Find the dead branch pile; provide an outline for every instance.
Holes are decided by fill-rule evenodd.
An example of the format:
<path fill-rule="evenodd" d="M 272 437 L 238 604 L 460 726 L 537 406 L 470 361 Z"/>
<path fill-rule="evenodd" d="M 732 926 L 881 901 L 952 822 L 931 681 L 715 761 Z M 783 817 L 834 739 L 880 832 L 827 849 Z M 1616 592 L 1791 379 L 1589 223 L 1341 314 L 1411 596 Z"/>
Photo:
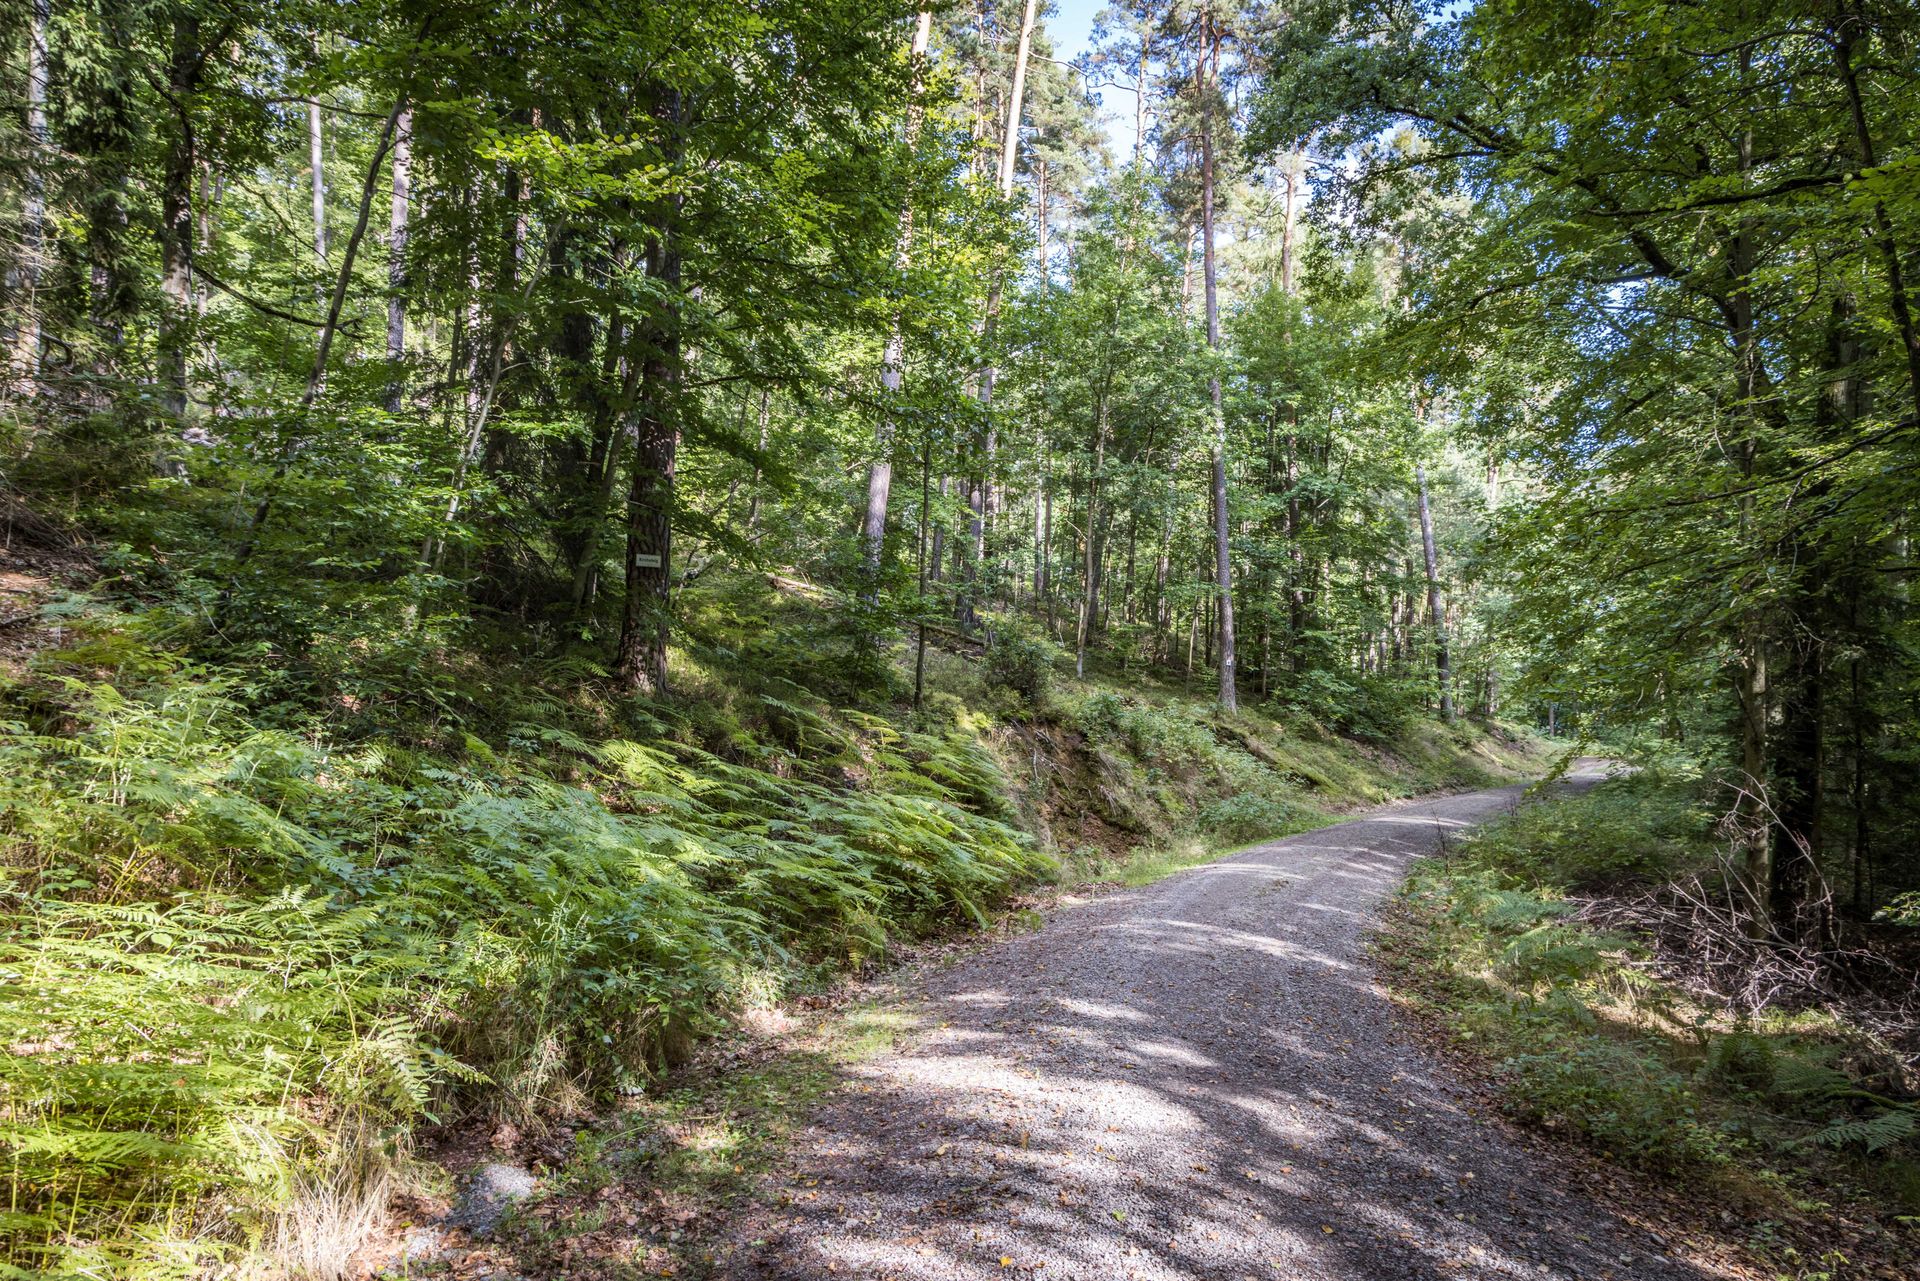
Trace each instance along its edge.
<path fill-rule="evenodd" d="M 1756 922 L 1729 862 L 1713 873 L 1690 876 L 1638 894 L 1571 899 L 1578 920 L 1602 929 L 1636 936 L 1649 943 L 1649 955 L 1638 963 L 1703 1005 L 1747 1018 L 1768 1010 L 1820 1010 L 1864 1034 L 1898 1062 L 1896 1070 L 1910 1089 L 1920 1082 L 1920 975 L 1909 965 L 1878 950 L 1820 939 L 1802 941 Z"/>

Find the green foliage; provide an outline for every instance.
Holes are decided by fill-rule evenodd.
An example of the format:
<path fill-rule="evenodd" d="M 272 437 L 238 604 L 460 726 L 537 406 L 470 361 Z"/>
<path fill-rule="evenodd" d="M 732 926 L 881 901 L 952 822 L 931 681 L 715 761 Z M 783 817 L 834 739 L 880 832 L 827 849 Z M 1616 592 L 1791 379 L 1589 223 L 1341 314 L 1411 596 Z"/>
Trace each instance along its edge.
<path fill-rule="evenodd" d="M 1236 793 L 1205 803 L 1197 813 L 1199 827 L 1221 841 L 1232 844 L 1261 839 L 1272 839 L 1300 829 L 1302 825 L 1311 822 L 1310 812 L 1302 806 L 1252 793 Z"/>
<path fill-rule="evenodd" d="M 1881 909 L 1877 919 L 1881 919 L 1905 926 L 1920 926 L 1920 891 L 1912 891 L 1895 897 Z"/>
<path fill-rule="evenodd" d="M 1374 367 L 1410 364 L 1450 401 L 1449 442 L 1476 444 L 1487 480 L 1485 521 L 1470 558 L 1481 589 L 1459 640 L 1520 679 L 1504 688 L 1583 732 L 1635 733 L 1721 767 L 1773 813 L 1779 849 L 1802 847 L 1856 915 L 1920 881 L 1909 840 L 1915 800 L 1916 613 L 1896 570 L 1908 517 L 1920 495 L 1907 441 L 1920 404 L 1920 369 L 1901 228 L 1920 213 L 1920 188 L 1908 179 L 1920 150 L 1920 72 L 1908 51 L 1920 10 L 1911 0 L 1827 8 L 1704 3 L 1481 3 L 1434 7 L 1300 0 L 1264 36 L 1252 134 L 1261 147 L 1305 147 L 1318 158 L 1315 209 L 1340 209 L 1319 226 L 1355 254 L 1382 243 L 1406 310 L 1384 323 Z M 1296 383 L 1332 368 L 1324 339 L 1297 365 L 1269 332 L 1246 345 Z M 1497 499 L 1493 482 L 1504 463 L 1525 473 L 1525 498 Z M 1727 675 L 1762 676 L 1771 719 L 1741 717 L 1763 695 Z M 1776 883 L 1778 915 L 1792 917 L 1801 880 Z M 1598 873 L 1645 874 L 1645 860 L 1619 849 L 1620 864 Z"/>
<path fill-rule="evenodd" d="M 1541 1052 L 1512 1054 L 1501 1062 L 1500 1073 L 1521 1114 L 1537 1120 L 1572 1120 L 1597 1145 L 1632 1164 L 1670 1171 L 1721 1164 L 1733 1159 L 1738 1149 L 1702 1117 L 1698 1097 L 1688 1077 L 1641 1049 L 1588 1035 L 1561 1040 L 1555 1029 L 1540 1033 Z"/>
<path fill-rule="evenodd" d="M 117 648 L 123 678 L 30 683 L 10 690 L 14 721 L 0 746 L 0 840 L 6 877 L 0 960 L 7 986 L 0 1033 L 14 1049 L 1 1072 L 16 1266 L 75 1271 L 99 1238 L 155 1267 L 179 1251 L 192 1205 L 224 1206 L 208 1252 L 265 1227 L 315 1170 L 340 1159 L 333 1136 L 479 1105 L 525 1120 L 645 1077 L 700 1023 L 764 976 L 870 956 L 894 933 L 980 919 L 1003 892 L 1047 865 L 1002 817 L 1005 785 L 985 748 L 962 732 L 914 733 L 861 713 L 834 720 L 801 701 L 767 700 L 769 722 L 814 751 L 861 761 L 868 773 L 856 790 L 731 762 L 669 738 L 587 738 L 556 720 L 511 731 L 504 748 L 464 735 L 458 755 L 361 745 L 263 727 L 234 697 L 242 679 L 106 633 L 62 658 L 66 667 Z"/>
<path fill-rule="evenodd" d="M 422 1004 L 435 985 L 430 951 L 384 940 L 377 909 L 334 906 L 289 889 L 260 901 L 181 896 L 170 902 L 115 904 L 10 898 L 0 929 L 0 1034 L 12 1050 L 0 1063 L 0 1094 L 8 1108 L 0 1139 L 8 1164 L 7 1263 L 32 1273 L 142 1275 L 226 1254 L 232 1232 L 256 1235 L 293 1196 L 301 1169 L 352 1157 L 334 1146 L 364 1116 L 381 1125 L 424 1117 L 442 1087 L 479 1076 L 431 1043 Z M 190 1232 L 194 1207 L 202 1202 L 229 1241 Z M 131 1231 L 90 1238 L 118 1218 Z"/>
<path fill-rule="evenodd" d="M 1043 707 L 1053 682 L 1054 666 L 1058 659 L 1059 649 L 1042 636 L 1017 625 L 1000 624 L 996 626 L 989 640 L 982 663 L 981 678 L 991 688 L 1005 689 L 1013 693 L 1030 709 Z"/>
<path fill-rule="evenodd" d="M 1524 882 L 1581 890 L 1661 882 L 1711 861 L 1711 818 L 1696 788 L 1662 775 L 1643 772 L 1553 804 L 1525 806 L 1504 822 L 1482 828 L 1466 837 L 1469 856 L 1482 865 L 1499 868 Z"/>
<path fill-rule="evenodd" d="M 1503 867 L 1496 844 L 1475 844 L 1464 857 L 1422 864 L 1405 890 L 1423 935 L 1423 960 L 1441 976 L 1438 989 L 1462 1033 L 1493 1056 L 1505 1096 L 1519 1115 L 1556 1126 L 1570 1126 L 1624 1161 L 1668 1171 L 1727 1163 L 1738 1150 L 1703 1111 L 1692 1073 L 1671 1063 L 1657 1050 L 1655 1038 L 1626 1029 L 1603 1027 L 1595 1009 L 1616 999 L 1624 944 L 1563 920 L 1568 908 L 1554 893 Z M 1509 830 L 1524 822 L 1525 810 L 1492 826 Z"/>
<path fill-rule="evenodd" d="M 1838 1148 L 1856 1147 L 1870 1154 L 1905 1144 L 1920 1134 L 1920 1107 L 1912 1102 L 1887 1098 L 1861 1087 L 1850 1076 L 1822 1062 L 1801 1058 L 1783 1058 L 1776 1063 L 1771 1087 L 1776 1096 L 1809 1106 L 1849 1107 L 1852 1112 L 1834 1116 L 1814 1129 L 1802 1142 Z"/>
<path fill-rule="evenodd" d="M 1291 677 L 1280 705 L 1369 742 L 1390 743 L 1400 739 L 1419 710 L 1422 693 L 1417 683 L 1400 676 L 1372 673 L 1346 675 L 1324 668 L 1315 668 Z"/>
<path fill-rule="evenodd" d="M 1812 1135 L 1812 1141 L 1835 1147 L 1857 1146 L 1870 1155 L 1910 1141 L 1920 1132 L 1920 1113 L 1910 1107 L 1879 1110 L 1865 1117 L 1847 1118 L 1834 1121 Z"/>
<path fill-rule="evenodd" d="M 1070 710 L 1071 723 L 1093 744 L 1114 744 L 1143 762 L 1163 768 L 1192 768 L 1196 763 L 1213 761 L 1220 749 L 1212 731 L 1191 705 L 1178 708 L 1161 708 L 1125 695 L 1102 691 L 1088 695 Z"/>
<path fill-rule="evenodd" d="M 1707 848 L 1698 781 L 1654 770 L 1604 782 L 1584 795 L 1533 802 L 1477 831 L 1446 857 L 1420 864 L 1403 894 L 1410 936 L 1390 960 L 1407 983 L 1443 1009 L 1450 1027 L 1493 1061 L 1504 1096 L 1516 1114 L 1549 1127 L 1571 1129 L 1617 1159 L 1675 1177 L 1747 1178 L 1749 1167 L 1785 1170 L 1804 1164 L 1809 1148 L 1846 1149 L 1880 1163 L 1868 1172 L 1888 1187 L 1898 1174 L 1894 1158 L 1915 1134 L 1912 1106 L 1875 1093 L 1827 1061 L 1857 1040 L 1829 1021 L 1776 1013 L 1753 1017 L 1700 1007 L 1646 965 L 1649 950 L 1637 940 L 1604 934 L 1572 918 L 1565 896 L 1571 887 L 1675 875 L 1699 866 Z"/>

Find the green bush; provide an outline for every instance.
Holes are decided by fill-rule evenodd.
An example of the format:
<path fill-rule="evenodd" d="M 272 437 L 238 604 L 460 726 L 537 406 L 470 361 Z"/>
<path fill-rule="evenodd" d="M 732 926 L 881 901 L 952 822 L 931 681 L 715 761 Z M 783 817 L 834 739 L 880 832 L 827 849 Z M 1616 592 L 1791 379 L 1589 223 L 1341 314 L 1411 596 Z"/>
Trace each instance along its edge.
<path fill-rule="evenodd" d="M 1910 891 L 1897 896 L 1877 913 L 1876 919 L 1883 920 L 1902 925 L 1920 927 L 1920 891 Z"/>
<path fill-rule="evenodd" d="M 1254 794 L 1240 793 L 1220 798 L 1202 806 L 1197 816 L 1200 828 L 1219 839 L 1232 844 L 1280 836 L 1296 829 L 1306 815 L 1301 807 Z"/>
<path fill-rule="evenodd" d="M 1409 976 L 1444 1005 L 1450 1024 L 1493 1061 L 1511 1107 L 1524 1117 L 1580 1133 L 1621 1161 L 1672 1174 L 1727 1166 L 1737 1158 L 1786 1157 L 1799 1167 L 1813 1148 L 1830 1147 L 1877 1158 L 1891 1179 L 1920 1131 L 1920 1109 L 1869 1088 L 1820 1059 L 1862 1039 L 1823 1023 L 1797 1031 L 1788 1015 L 1740 1016 L 1731 1031 L 1714 1031 L 1717 1019 L 1645 967 L 1646 944 L 1598 932 L 1571 918 L 1564 895 L 1571 886 L 1626 883 L 1685 872 L 1710 856 L 1706 823 L 1690 781 L 1650 772 L 1601 785 L 1585 795 L 1532 804 L 1484 826 L 1445 859 L 1420 863 L 1402 896 L 1417 930 L 1418 959 L 1407 964 Z"/>
<path fill-rule="evenodd" d="M 1182 710 L 1169 711 L 1156 708 L 1137 699 L 1103 691 L 1088 696 L 1072 711 L 1072 722 L 1091 743 L 1120 745 L 1141 762 L 1186 772 L 1213 765 L 1221 748 L 1208 724 L 1194 715 L 1191 705 Z"/>
<path fill-rule="evenodd" d="M 1613 1037 L 1599 1027 L 1590 1003 L 1608 995 L 1619 968 L 1614 958 L 1627 944 L 1564 920 L 1567 908 L 1551 891 L 1521 887 L 1509 874 L 1470 862 L 1447 865 L 1431 861 L 1421 864 L 1407 890 L 1407 901 L 1427 930 L 1434 965 L 1451 979 L 1444 992 L 1458 1007 L 1452 1019 L 1493 1057 L 1507 1097 L 1520 1115 L 1577 1130 L 1631 1163 L 1670 1169 L 1725 1161 L 1729 1150 L 1723 1135 L 1701 1120 L 1692 1082 L 1638 1036 Z"/>
<path fill-rule="evenodd" d="M 1057 648 L 1048 641 L 1019 627 L 1003 623 L 996 626 L 986 647 L 981 670 L 982 681 L 991 689 L 1004 689 L 1016 695 L 1031 709 L 1043 706 L 1052 682 Z"/>
<path fill-rule="evenodd" d="M 1400 738 L 1422 708 L 1423 691 L 1418 683 L 1407 678 L 1372 674 L 1342 673 L 1326 668 L 1317 667 L 1287 676 L 1285 688 L 1272 700 L 1283 712 L 1301 713 L 1354 737 L 1373 742 L 1392 742 Z"/>
<path fill-rule="evenodd" d="M 1671 786 L 1659 777 L 1630 776 L 1601 785 L 1583 795 L 1558 799 L 1554 803 L 1525 806 L 1502 822 L 1485 826 L 1466 838 L 1466 855 L 1480 866 L 1495 868 L 1522 882 L 1574 890 L 1666 880 L 1711 860 L 1711 819 L 1689 788 Z"/>

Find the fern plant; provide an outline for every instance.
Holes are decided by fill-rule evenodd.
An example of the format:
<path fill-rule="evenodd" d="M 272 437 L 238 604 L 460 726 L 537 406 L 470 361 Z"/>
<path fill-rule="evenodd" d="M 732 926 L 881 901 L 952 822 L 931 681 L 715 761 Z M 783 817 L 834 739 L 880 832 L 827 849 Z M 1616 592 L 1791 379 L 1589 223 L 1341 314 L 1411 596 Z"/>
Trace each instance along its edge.
<path fill-rule="evenodd" d="M 1895 1100 L 1866 1089 L 1832 1066 L 1786 1055 L 1775 1064 L 1774 1087 L 1776 1093 L 1810 1104 L 1824 1105 L 1849 1104 L 1865 1112 L 1833 1117 L 1806 1136 L 1801 1142 L 1838 1148 L 1855 1147 L 1871 1154 L 1908 1142 L 1920 1133 L 1920 1107 L 1909 1101 Z"/>
<path fill-rule="evenodd" d="M 366 1140 L 466 1107 L 527 1119 L 642 1078 L 715 1012 L 807 963 L 862 959 L 899 932 L 981 920 L 997 898 L 1047 863 L 1006 818 L 994 759 L 965 733 L 916 734 L 874 717 L 827 711 L 798 689 L 766 704 L 777 731 L 812 758 L 805 777 L 725 760 L 674 738 L 594 738 L 547 706 L 555 722 L 505 721 L 503 746 L 459 729 L 439 751 L 394 742 L 370 746 L 259 724 L 237 676 L 183 663 L 114 634 L 111 681 L 64 670 L 0 696 L 0 1005 L 0 1152 L 10 1179 L 0 1269 L 37 1274 L 189 1275 L 255 1240 L 293 1238 L 274 1226 L 311 1189 L 363 1184 Z M 829 782 L 860 766 L 863 788 Z"/>

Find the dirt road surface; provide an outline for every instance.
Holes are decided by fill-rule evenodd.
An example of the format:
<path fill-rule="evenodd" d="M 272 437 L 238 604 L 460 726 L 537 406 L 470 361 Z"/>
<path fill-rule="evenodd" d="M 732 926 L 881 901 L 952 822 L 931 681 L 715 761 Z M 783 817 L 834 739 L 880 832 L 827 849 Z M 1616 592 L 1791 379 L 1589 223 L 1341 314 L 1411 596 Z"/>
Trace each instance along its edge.
<path fill-rule="evenodd" d="M 1480 1111 L 1474 1096 L 1416 1043 L 1365 963 L 1366 932 L 1412 858 L 1436 852 L 1446 836 L 1513 806 L 1519 787 L 1394 805 L 1327 829 L 1266 844 L 1146 887 L 1059 909 L 1042 928 L 923 978 L 924 1029 L 887 1056 L 861 1064 L 802 1132 L 777 1185 L 782 1204 L 743 1221 L 722 1275 L 759 1280 L 1033 1278 L 1055 1281 L 1287 1278 L 1349 1281 L 1497 1277 L 1651 1281 L 1704 1276 L 1565 1183 L 1549 1161 Z M 1570 785 L 1591 783 L 1600 767 L 1590 763 Z"/>

